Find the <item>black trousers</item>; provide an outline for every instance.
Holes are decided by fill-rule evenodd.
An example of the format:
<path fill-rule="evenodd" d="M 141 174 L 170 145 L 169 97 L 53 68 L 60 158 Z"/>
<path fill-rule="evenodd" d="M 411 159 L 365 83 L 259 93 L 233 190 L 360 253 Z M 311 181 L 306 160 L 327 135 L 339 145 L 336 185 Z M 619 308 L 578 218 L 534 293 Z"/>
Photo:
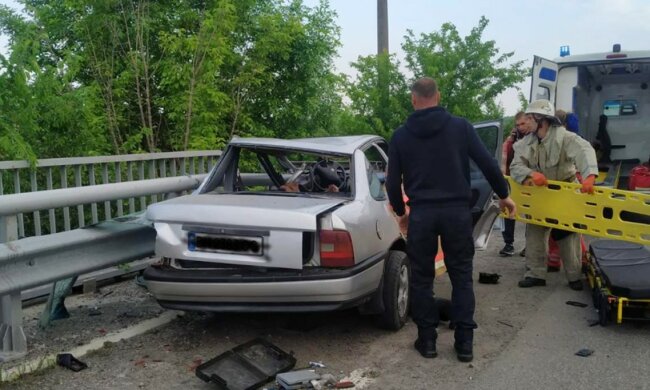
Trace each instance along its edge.
<path fill-rule="evenodd" d="M 438 250 L 438 238 L 440 237 L 446 268 L 452 284 L 452 302 L 451 319 L 456 325 L 455 337 L 458 342 L 471 341 L 476 324 L 474 320 L 475 300 L 472 277 L 474 248 L 472 233 L 472 217 L 468 207 L 452 207 L 444 208 L 412 205 L 410 212 L 407 242 L 407 251 L 411 264 L 411 315 L 418 328 L 420 337 L 435 337 L 439 316 L 434 300 L 433 285 L 435 274 L 434 257 Z"/>
<path fill-rule="evenodd" d="M 514 219 L 504 218 L 504 229 L 502 233 L 504 243 L 512 245 L 514 242 L 514 235 L 515 225 L 516 221 Z"/>

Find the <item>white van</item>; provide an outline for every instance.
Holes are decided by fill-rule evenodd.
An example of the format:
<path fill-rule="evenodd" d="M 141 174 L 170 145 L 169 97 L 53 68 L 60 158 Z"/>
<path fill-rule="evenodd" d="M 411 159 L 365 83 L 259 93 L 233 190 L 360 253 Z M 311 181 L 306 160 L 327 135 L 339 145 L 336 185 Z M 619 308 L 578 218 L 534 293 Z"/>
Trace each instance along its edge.
<path fill-rule="evenodd" d="M 530 100 L 547 99 L 554 103 L 556 108 L 575 113 L 578 117 L 580 134 L 599 148 L 599 164 L 605 167 L 611 166 L 609 178 L 614 171 L 619 187 L 625 187 L 628 173 L 634 166 L 650 161 L 650 91 L 647 86 L 650 82 L 650 51 L 622 51 L 620 44 L 614 44 L 612 52 L 578 55 L 565 55 L 550 61 L 537 56 L 534 57 Z"/>

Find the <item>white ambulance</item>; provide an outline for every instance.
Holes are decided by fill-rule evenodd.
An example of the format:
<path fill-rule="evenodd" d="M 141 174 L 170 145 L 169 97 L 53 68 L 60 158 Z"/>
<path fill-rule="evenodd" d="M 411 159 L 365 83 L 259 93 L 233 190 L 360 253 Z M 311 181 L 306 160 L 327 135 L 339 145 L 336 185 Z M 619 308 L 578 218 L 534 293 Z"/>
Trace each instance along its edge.
<path fill-rule="evenodd" d="M 561 48 L 561 56 L 553 61 L 534 56 L 530 100 L 547 99 L 554 103 L 557 109 L 575 113 L 578 118 L 580 135 L 593 143 L 599 151 L 599 163 L 604 167 L 610 167 L 608 178 L 617 182 L 614 186 L 626 188 L 631 168 L 650 161 L 650 91 L 647 87 L 650 83 L 650 51 L 623 51 L 620 44 L 614 44 L 611 52 L 579 55 L 569 55 L 566 47 Z"/>

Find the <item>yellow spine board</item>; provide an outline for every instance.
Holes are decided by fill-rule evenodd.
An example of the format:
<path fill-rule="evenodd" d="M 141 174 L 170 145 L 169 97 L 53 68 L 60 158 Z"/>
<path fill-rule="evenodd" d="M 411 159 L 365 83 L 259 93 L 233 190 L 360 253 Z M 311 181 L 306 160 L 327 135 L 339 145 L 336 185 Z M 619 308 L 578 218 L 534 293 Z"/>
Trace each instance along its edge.
<path fill-rule="evenodd" d="M 517 205 L 517 212 L 516 219 L 522 222 L 576 232 L 604 238 L 628 241 L 650 246 L 650 194 L 599 187 L 595 187 L 595 194 L 588 194 L 580 193 L 580 184 L 554 181 L 549 180 L 548 186 L 541 187 L 533 186 L 524 186 L 517 183 L 510 177 L 506 177 L 511 189 L 511 196 Z"/>

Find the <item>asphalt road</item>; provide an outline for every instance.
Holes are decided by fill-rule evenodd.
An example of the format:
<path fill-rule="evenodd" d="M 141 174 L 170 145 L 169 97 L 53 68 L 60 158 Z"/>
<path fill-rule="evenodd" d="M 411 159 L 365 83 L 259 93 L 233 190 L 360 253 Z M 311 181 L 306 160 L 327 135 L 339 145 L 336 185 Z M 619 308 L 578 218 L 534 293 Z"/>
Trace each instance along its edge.
<path fill-rule="evenodd" d="M 458 362 L 453 351 L 453 332 L 443 325 L 439 330 L 438 346 L 439 356 L 434 359 L 422 359 L 412 346 L 417 330 L 411 321 L 399 332 L 389 332 L 377 328 L 372 317 L 361 316 L 355 310 L 310 315 L 214 314 L 187 313 L 150 332 L 105 346 L 81 358 L 89 366 L 86 370 L 74 372 L 58 367 L 41 370 L 10 383 L 0 383 L 2 389 L 213 389 L 194 375 L 195 366 L 256 337 L 263 337 L 297 358 L 296 368 L 306 367 L 310 361 L 319 361 L 327 366 L 319 372 L 352 379 L 356 389 L 545 389 L 554 388 L 587 389 L 613 387 L 628 389 L 650 389 L 650 327 L 643 324 L 627 324 L 606 327 L 589 326 L 589 322 L 597 317 L 588 291 L 576 292 L 569 289 L 562 273 L 549 274 L 548 287 L 517 289 L 516 283 L 523 273 L 523 257 L 501 258 L 496 254 L 502 243 L 497 231 L 487 250 L 476 254 L 475 281 L 479 272 L 496 272 L 502 275 L 498 285 L 475 284 L 477 300 L 475 358 L 471 364 Z M 59 322 L 38 339 L 39 349 L 30 355 L 61 351 L 85 342 L 100 329 L 111 332 L 125 326 L 162 314 L 151 297 L 130 280 L 104 289 L 93 297 L 81 296 L 69 299 L 71 318 Z M 438 296 L 449 297 L 450 284 L 444 274 L 436 280 L 435 290 Z M 32 319 L 26 325 L 31 345 L 39 333 L 31 328 Z M 592 356 L 580 357 L 574 353 L 583 348 L 594 350 Z M 566 305 L 568 300 L 588 303 L 585 308 Z M 517 227 L 517 238 L 522 242 L 523 228 Z M 102 315 L 89 315 L 92 310 L 101 311 Z M 115 292 L 101 299 L 108 289 Z"/>

